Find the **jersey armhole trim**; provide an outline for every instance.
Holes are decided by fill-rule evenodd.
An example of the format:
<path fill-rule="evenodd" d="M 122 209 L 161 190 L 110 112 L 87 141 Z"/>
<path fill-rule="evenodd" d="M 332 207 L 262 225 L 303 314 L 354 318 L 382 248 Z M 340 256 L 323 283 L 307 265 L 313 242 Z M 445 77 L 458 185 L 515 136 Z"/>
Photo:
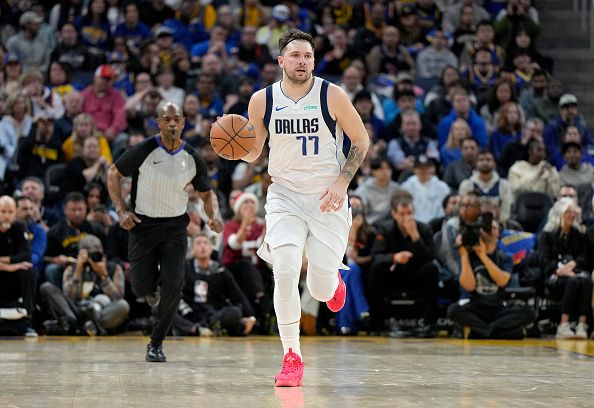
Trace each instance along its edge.
<path fill-rule="evenodd" d="M 323 118 L 334 139 L 336 140 L 336 122 L 331 116 L 328 107 L 328 91 L 329 83 L 327 80 L 323 80 L 320 91 L 320 98 L 321 110 Z"/>
<path fill-rule="evenodd" d="M 271 117 L 273 104 L 273 92 L 272 85 L 269 85 L 266 89 L 265 93 L 266 97 L 265 112 L 263 120 L 264 124 L 265 127 L 269 134 L 269 125 Z"/>

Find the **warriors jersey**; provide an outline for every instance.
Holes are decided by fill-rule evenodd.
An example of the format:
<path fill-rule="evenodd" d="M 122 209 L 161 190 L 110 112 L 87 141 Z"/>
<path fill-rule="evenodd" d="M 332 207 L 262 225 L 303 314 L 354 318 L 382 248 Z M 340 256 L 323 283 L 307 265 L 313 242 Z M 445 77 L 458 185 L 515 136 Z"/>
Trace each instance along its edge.
<path fill-rule="evenodd" d="M 269 145 L 270 149 L 268 171 L 273 181 L 286 188 L 300 193 L 309 194 L 320 193 L 335 181 L 346 159 L 343 150 L 344 136 L 342 130 L 330 115 L 327 101 L 329 82 L 314 76 L 312 87 L 306 95 L 295 101 L 286 96 L 281 89 L 281 81 L 274 83 L 266 88 L 266 106 L 264 122 L 269 134 Z"/>

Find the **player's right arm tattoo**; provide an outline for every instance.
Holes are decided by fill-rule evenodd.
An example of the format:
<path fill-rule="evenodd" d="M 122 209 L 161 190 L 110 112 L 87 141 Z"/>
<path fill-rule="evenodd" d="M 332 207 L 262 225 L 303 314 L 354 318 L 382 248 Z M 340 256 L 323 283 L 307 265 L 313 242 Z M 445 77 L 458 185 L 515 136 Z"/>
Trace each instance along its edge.
<path fill-rule="evenodd" d="M 345 163 L 340 174 L 341 177 L 348 183 L 350 183 L 364 159 L 367 152 L 367 147 L 363 146 L 359 146 L 353 143 L 351 146 Z"/>

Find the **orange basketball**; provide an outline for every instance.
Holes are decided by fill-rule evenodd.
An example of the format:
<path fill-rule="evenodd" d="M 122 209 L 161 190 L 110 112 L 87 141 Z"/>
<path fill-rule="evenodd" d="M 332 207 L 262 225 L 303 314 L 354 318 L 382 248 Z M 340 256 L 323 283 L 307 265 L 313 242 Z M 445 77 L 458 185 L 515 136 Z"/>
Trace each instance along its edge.
<path fill-rule="evenodd" d="M 241 159 L 247 155 L 253 147 L 255 142 L 255 131 L 253 125 L 249 123 L 248 119 L 238 114 L 229 114 L 221 117 L 212 125 L 210 133 L 210 143 L 216 153 L 220 156 L 226 159 L 233 160 Z"/>

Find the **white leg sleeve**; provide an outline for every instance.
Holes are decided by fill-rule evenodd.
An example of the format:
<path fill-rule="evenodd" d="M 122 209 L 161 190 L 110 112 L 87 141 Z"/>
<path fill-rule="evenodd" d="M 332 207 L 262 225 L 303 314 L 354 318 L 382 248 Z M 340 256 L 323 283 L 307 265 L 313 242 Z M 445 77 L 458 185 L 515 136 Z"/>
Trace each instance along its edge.
<path fill-rule="evenodd" d="M 332 299 L 338 286 L 338 269 L 326 270 L 316 266 L 310 262 L 308 265 L 307 276 L 307 285 L 312 296 L 317 300 L 325 302 Z"/>

